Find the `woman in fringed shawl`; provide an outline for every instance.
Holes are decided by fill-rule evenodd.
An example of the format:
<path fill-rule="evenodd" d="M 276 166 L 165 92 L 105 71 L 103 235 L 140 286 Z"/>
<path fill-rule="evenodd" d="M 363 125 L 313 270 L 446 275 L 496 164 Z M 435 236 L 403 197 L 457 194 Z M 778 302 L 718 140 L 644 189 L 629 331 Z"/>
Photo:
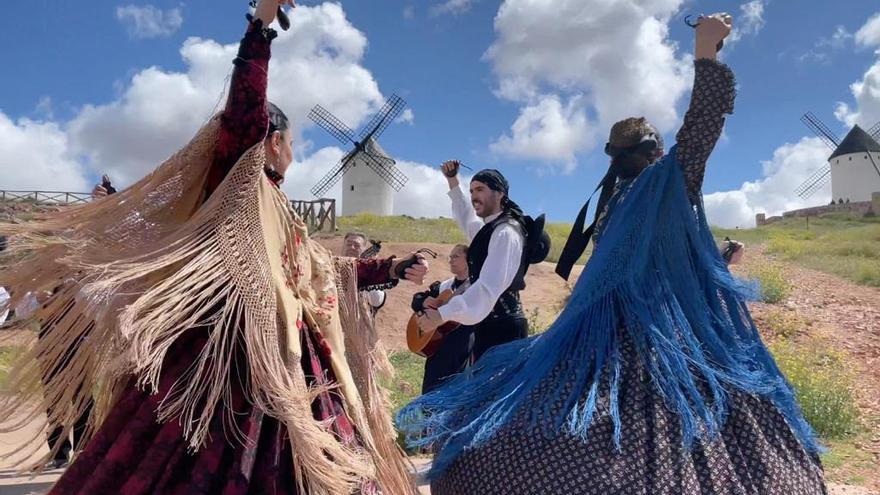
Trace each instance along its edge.
<path fill-rule="evenodd" d="M 602 186 L 595 229 L 582 230 L 587 206 L 581 211 L 557 270 L 565 278 L 592 236 L 596 246 L 561 315 L 543 335 L 492 349 L 471 368 L 471 376 L 462 376 L 405 407 L 397 422 L 422 443 L 434 443 L 438 451 L 430 475 L 434 495 L 551 494 L 644 495 L 711 494 L 809 495 L 826 493 L 814 433 L 801 414 L 790 388 L 759 336 L 744 301 L 754 290 L 732 277 L 719 254 L 706 221 L 700 192 L 705 163 L 721 132 L 725 114 L 732 112 L 735 88 L 732 70 L 716 60 L 716 48 L 731 29 L 729 15 L 702 17 L 696 31 L 695 80 L 690 105 L 674 146 L 664 157 L 660 138 L 645 119 L 627 119 L 614 125 L 606 150 L 614 158 Z"/>
<path fill-rule="evenodd" d="M 365 307 L 356 300 L 358 289 L 389 284 L 402 277 L 420 282 L 428 266 L 419 258 L 372 260 L 337 258 L 309 238 L 307 229 L 278 187 L 292 159 L 290 125 L 281 110 L 266 101 L 267 74 L 273 30 L 267 28 L 286 0 L 262 0 L 240 45 L 225 111 L 205 125 L 190 143 L 133 187 L 83 206 L 44 216 L 31 223 L 1 226 L 14 236 L 13 250 L 26 257 L 0 275 L 0 282 L 19 293 L 55 289 L 55 294 L 34 314 L 44 331 L 11 376 L 23 393 L 3 400 L 3 429 L 11 430 L 40 420 L 48 410 L 45 432 L 60 424 L 66 437 L 95 397 L 84 448 L 54 487 L 51 494 L 280 494 L 415 493 L 376 379 L 377 372 L 390 370 Z M 37 437 L 21 450 L 41 447 Z"/>

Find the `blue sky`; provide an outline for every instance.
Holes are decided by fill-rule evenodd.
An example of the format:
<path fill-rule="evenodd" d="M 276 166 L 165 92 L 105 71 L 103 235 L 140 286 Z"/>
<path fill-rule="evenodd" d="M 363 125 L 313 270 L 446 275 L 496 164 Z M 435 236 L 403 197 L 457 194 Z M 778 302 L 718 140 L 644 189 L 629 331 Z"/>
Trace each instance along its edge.
<path fill-rule="evenodd" d="M 427 167 L 456 156 L 474 168 L 499 167 L 512 182 L 511 196 L 530 212 L 546 212 L 552 221 L 570 221 L 608 165 L 601 149 L 610 123 L 625 116 L 643 114 L 660 125 L 670 143 L 686 109 L 692 77 L 690 59 L 694 33 L 681 22 L 686 13 L 728 11 L 734 15 L 739 39 L 728 43 L 722 58 L 736 71 L 739 89 L 736 109 L 710 162 L 704 189 L 711 221 L 725 225 L 749 225 L 758 210 L 770 213 L 829 201 L 830 188 L 803 202 L 791 191 L 830 154 L 798 120 L 809 109 L 841 135 L 856 121 L 867 128 L 880 118 L 880 22 L 878 3 L 865 0 L 838 2 L 757 0 L 751 2 L 659 0 L 456 0 L 446 1 L 379 0 L 335 3 L 306 1 L 292 14 L 295 29 L 276 40 L 269 95 L 297 121 L 297 163 L 286 187 L 290 196 L 300 198 L 342 154 L 335 142 L 304 119 L 309 107 L 319 102 L 355 126 L 369 118 L 385 97 L 395 91 L 408 101 L 412 118 L 389 127 L 381 143 L 412 179 L 397 200 L 396 211 L 419 216 L 449 215 L 442 177 Z M 5 47 L 4 77 L 0 79 L 0 189 L 82 190 L 107 170 L 124 186 L 137 179 L 189 138 L 220 100 L 236 42 L 242 35 L 247 2 L 170 1 L 61 3 L 38 0 L 29 3 L 27 16 L 4 16 L 0 24 L 0 39 Z"/>

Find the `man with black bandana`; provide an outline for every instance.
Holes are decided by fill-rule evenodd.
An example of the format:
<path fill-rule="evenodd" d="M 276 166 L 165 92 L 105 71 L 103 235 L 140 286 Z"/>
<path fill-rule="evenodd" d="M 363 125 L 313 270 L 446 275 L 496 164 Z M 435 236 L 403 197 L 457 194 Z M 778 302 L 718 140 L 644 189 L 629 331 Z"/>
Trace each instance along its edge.
<path fill-rule="evenodd" d="M 475 175 L 470 184 L 471 206 L 459 186 L 458 169 L 459 161 L 444 162 L 441 168 L 449 183 L 454 217 L 471 241 L 467 257 L 471 285 L 464 293 L 438 309 L 432 309 L 433 301 L 425 301 L 426 310 L 420 318 L 420 326 L 424 329 L 434 329 L 446 320 L 475 326 L 473 356 L 476 361 L 491 347 L 527 337 L 528 324 L 521 305 L 519 292 L 525 288 L 524 276 L 528 266 L 526 239 L 527 229 L 522 211 L 508 196 L 509 184 L 501 173 L 491 169 L 482 170 Z"/>

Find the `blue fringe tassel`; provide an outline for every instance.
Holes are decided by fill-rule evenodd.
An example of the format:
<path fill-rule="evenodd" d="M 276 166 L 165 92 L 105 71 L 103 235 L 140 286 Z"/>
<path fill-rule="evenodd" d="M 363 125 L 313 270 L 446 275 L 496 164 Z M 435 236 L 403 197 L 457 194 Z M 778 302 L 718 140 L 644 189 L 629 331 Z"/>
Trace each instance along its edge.
<path fill-rule="evenodd" d="M 472 369 L 402 408 L 396 420 L 412 447 L 433 444 L 438 450 L 429 478 L 439 477 L 464 450 L 481 445 L 512 420 L 515 414 L 525 413 L 534 432 L 552 437 L 562 430 L 585 441 L 597 407 L 602 380 L 608 380 L 609 410 L 613 422 L 615 443 L 620 447 L 621 429 L 618 401 L 622 362 L 620 358 L 621 330 L 632 342 L 665 404 L 680 417 L 684 444 L 689 447 L 697 436 L 717 436 L 728 413 L 728 390 L 737 389 L 769 398 L 779 409 L 802 444 L 812 453 L 820 450 L 813 431 L 803 417 L 791 389 L 762 342 L 744 301 L 757 298 L 758 286 L 733 278 L 719 254 L 701 206 L 690 203 L 674 150 L 644 172 L 608 203 L 613 212 L 589 261 L 574 288 L 568 305 L 545 333 L 491 349 Z M 562 378 L 558 387 L 538 387 L 551 373 Z"/>

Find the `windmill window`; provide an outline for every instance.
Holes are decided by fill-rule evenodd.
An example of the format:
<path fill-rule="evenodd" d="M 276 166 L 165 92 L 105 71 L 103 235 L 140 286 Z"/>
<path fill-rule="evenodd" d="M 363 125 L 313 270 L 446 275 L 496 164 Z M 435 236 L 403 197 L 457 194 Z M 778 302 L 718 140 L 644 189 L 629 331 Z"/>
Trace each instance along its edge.
<path fill-rule="evenodd" d="M 351 185 L 350 188 L 351 191 L 354 191 L 354 185 Z"/>
<path fill-rule="evenodd" d="M 852 157 L 851 156 L 847 158 L 849 159 L 847 160 L 852 161 Z"/>

